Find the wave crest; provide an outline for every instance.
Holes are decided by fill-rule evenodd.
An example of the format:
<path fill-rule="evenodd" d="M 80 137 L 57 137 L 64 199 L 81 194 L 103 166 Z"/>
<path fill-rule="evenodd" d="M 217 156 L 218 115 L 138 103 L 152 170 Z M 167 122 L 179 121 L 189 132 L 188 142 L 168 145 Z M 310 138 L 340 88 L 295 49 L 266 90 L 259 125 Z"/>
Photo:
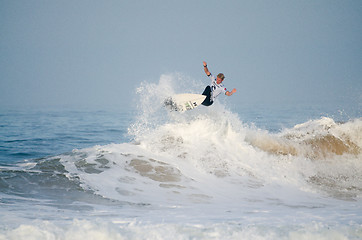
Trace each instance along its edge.
<path fill-rule="evenodd" d="M 357 119 L 344 123 L 335 123 L 333 119 L 324 117 L 318 120 L 312 120 L 302 124 L 296 125 L 294 128 L 285 130 L 281 133 L 275 135 L 269 134 L 249 136 L 248 140 L 252 145 L 270 153 L 280 155 L 285 155 L 302 156 L 313 159 L 323 159 L 337 155 L 341 155 L 348 154 L 356 156 L 361 155 L 361 149 L 362 123 L 361 119 Z"/>

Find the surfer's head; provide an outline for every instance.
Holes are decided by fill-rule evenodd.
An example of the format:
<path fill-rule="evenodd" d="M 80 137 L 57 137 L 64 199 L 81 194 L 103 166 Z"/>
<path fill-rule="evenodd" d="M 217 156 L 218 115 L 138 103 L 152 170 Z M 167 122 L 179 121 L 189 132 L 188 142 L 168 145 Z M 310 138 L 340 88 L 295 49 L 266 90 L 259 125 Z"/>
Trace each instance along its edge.
<path fill-rule="evenodd" d="M 221 82 L 223 81 L 225 77 L 223 73 L 219 73 L 217 76 L 217 84 L 223 83 Z"/>

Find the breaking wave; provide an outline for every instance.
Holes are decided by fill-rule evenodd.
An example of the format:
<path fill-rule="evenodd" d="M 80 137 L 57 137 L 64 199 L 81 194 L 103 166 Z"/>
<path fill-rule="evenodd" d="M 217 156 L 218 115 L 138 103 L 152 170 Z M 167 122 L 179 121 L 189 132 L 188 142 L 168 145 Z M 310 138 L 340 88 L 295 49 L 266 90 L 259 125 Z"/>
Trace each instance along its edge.
<path fill-rule="evenodd" d="M 349 205 L 339 213 L 331 214 L 333 206 L 361 200 L 362 192 L 362 119 L 354 119 L 344 122 L 336 122 L 331 118 L 325 117 L 308 121 L 273 133 L 245 123 L 238 116 L 219 102 L 210 107 L 201 106 L 185 113 L 171 112 L 162 107 L 163 99 L 175 93 L 180 93 L 175 86 L 175 76 L 163 75 L 158 84 L 143 83 L 137 90 L 140 100 L 135 120 L 127 131 L 133 141 L 74 150 L 60 155 L 27 161 L 16 166 L 2 167 L 0 185 L 3 190 L 1 203 L 10 206 L 22 203 L 23 208 L 39 206 L 39 212 L 51 212 L 44 218 L 50 218 L 54 210 L 58 213 L 70 211 L 69 215 L 74 219 L 70 226 L 65 227 L 54 222 L 24 224 L 11 230 L 0 233 L 0 239 L 30 233 L 37 236 L 62 236 L 66 238 L 85 235 L 88 231 L 106 239 L 120 239 L 125 236 L 132 238 L 154 236 L 159 237 L 170 229 L 179 236 L 197 236 L 207 238 L 220 234 L 229 238 L 242 237 L 301 238 L 313 236 L 328 238 L 337 234 L 342 237 L 346 235 L 358 238 L 358 222 L 360 218 L 354 212 L 357 205 Z M 100 224 L 89 215 L 90 208 L 93 215 L 109 219 L 119 227 L 106 223 Z M 332 231 L 327 225 L 317 223 L 326 219 L 330 222 L 338 221 L 340 225 Z M 189 81 L 187 92 L 198 93 L 193 90 L 203 88 Z M 243 220 L 244 226 L 237 222 Z M 86 219 L 78 222 L 77 218 Z M 161 227 L 159 231 L 151 230 Z"/>

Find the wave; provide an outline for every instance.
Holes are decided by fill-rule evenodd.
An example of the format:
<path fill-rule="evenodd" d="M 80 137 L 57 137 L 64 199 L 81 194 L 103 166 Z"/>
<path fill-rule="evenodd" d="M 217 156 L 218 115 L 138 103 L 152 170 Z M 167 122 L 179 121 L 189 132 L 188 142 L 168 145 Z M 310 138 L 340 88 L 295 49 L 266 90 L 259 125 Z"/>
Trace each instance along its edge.
<path fill-rule="evenodd" d="M 118 240 L 121 239 L 188 239 L 192 238 L 203 239 L 220 239 L 222 235 L 222 239 L 325 239 L 360 239 L 361 236 L 358 225 L 352 226 L 331 226 L 320 223 L 309 223 L 302 226 L 285 226 L 247 225 L 233 222 L 229 223 L 200 224 L 162 223 L 155 224 L 132 221 L 117 221 L 113 224 L 104 221 L 98 220 L 94 222 L 75 219 L 68 225 L 58 225 L 51 222 L 42 222 L 31 225 L 29 224 L 23 224 L 15 229 L 0 230 L 0 239 L 24 239 L 24 235 L 32 239 L 96 239 Z"/>
<path fill-rule="evenodd" d="M 209 188 L 209 182 L 231 189 L 223 194 L 234 198 L 243 188 L 255 189 L 276 184 L 290 184 L 300 191 L 321 191 L 333 197 L 344 199 L 355 199 L 360 197 L 362 192 L 362 177 L 359 173 L 362 169 L 361 153 L 362 143 L 362 119 L 356 119 L 343 123 L 337 123 L 331 118 L 324 117 L 320 119 L 308 121 L 277 133 L 272 133 L 243 123 L 237 115 L 218 102 L 211 107 L 202 107 L 183 113 L 169 112 L 162 107 L 163 99 L 176 92 L 173 87 L 175 79 L 165 74 L 158 84 L 143 83 L 136 91 L 140 95 L 139 114 L 128 130 L 134 141 L 127 143 L 98 146 L 88 149 L 74 150 L 72 154 L 60 158 L 70 176 L 79 178 L 84 189 L 91 190 L 104 197 L 132 203 L 153 203 L 172 204 L 177 201 L 183 204 L 199 202 L 203 203 L 216 201 L 221 193 Z"/>
<path fill-rule="evenodd" d="M 361 143 L 362 123 L 361 119 L 357 119 L 344 123 L 336 123 L 330 118 L 324 117 L 317 120 L 311 120 L 305 123 L 296 125 L 293 129 L 286 129 L 281 133 L 273 135 L 268 133 L 264 134 L 251 136 L 247 139 L 252 145 L 270 153 L 284 155 L 302 156 L 313 159 L 323 159 L 337 155 L 349 154 L 355 156 L 361 155 Z"/>
<path fill-rule="evenodd" d="M 35 160 L 33 164 L 28 165 L 21 170 L 22 179 L 26 181 L 37 181 L 37 191 L 55 189 L 71 190 L 82 196 L 92 194 L 100 197 L 92 200 L 105 199 L 130 204 L 139 204 L 144 205 L 153 204 L 170 206 L 200 203 L 220 203 L 231 207 L 238 201 L 258 201 L 266 192 L 270 199 L 279 199 L 283 194 L 279 191 L 290 191 L 291 185 L 295 195 L 300 196 L 307 192 L 319 192 L 335 198 L 353 200 L 360 198 L 362 193 L 362 158 L 361 154 L 362 142 L 362 119 L 356 119 L 342 123 L 337 123 L 331 118 L 324 117 L 320 119 L 308 121 L 274 134 L 244 123 L 237 116 L 218 101 L 211 107 L 200 107 L 184 113 L 169 112 L 162 107 L 163 100 L 177 91 L 173 86 L 178 78 L 164 75 L 158 84 L 143 83 L 136 91 L 140 96 L 138 115 L 128 131 L 133 140 L 129 142 L 74 150 L 72 152 L 53 157 Z M 14 178 L 12 184 L 9 177 L 6 182 L 8 189 L 14 189 L 14 185 L 21 186 L 22 182 Z M 19 169 L 7 169 L 8 176 L 19 174 Z M 301 197 L 301 202 L 308 202 L 307 197 Z M 282 202 L 289 202 L 287 195 Z M 289 186 L 280 190 L 278 186 Z"/>
<path fill-rule="evenodd" d="M 185 113 L 171 112 L 162 107 L 163 100 L 171 94 L 185 92 L 195 93 L 203 87 L 181 75 L 162 75 L 159 83 L 142 83 L 138 89 L 139 99 L 137 115 L 127 130 L 131 141 L 79 149 L 54 156 L 28 160 L 18 164 L 0 165 L 0 204 L 2 208 L 0 219 L 4 224 L 0 233 L 0 239 L 31 237 L 39 239 L 57 238 L 72 239 L 78 236 L 110 239 L 131 238 L 191 238 L 210 239 L 222 236 L 228 238 L 294 238 L 298 239 L 313 238 L 329 239 L 335 237 L 356 239 L 360 237 L 362 182 L 362 118 L 354 119 L 344 122 L 336 122 L 333 118 L 325 117 L 310 120 L 278 132 L 271 132 L 243 122 L 238 115 L 218 101 L 211 107 L 201 106 Z"/>

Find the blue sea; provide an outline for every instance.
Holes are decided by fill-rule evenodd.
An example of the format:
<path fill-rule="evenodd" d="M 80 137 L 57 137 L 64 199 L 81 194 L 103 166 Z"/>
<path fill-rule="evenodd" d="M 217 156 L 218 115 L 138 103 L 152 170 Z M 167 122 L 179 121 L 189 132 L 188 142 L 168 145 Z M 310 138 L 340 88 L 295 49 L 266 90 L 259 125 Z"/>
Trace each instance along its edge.
<path fill-rule="evenodd" d="M 170 95 L 182 92 L 176 87 L 178 80 L 171 76 L 162 76 L 158 83 L 143 83 L 135 90 L 139 99 L 133 108 L 90 108 L 60 107 L 4 108 L 0 109 L 0 239 L 206 239 L 362 239 L 362 116 L 360 103 L 283 103 L 275 104 L 250 103 L 236 104 L 237 95 L 230 97 L 220 97 L 214 105 L 207 107 L 202 106 L 183 113 L 169 111 L 162 106 L 163 100 Z M 196 93 L 200 86 L 190 86 L 189 92 Z"/>

